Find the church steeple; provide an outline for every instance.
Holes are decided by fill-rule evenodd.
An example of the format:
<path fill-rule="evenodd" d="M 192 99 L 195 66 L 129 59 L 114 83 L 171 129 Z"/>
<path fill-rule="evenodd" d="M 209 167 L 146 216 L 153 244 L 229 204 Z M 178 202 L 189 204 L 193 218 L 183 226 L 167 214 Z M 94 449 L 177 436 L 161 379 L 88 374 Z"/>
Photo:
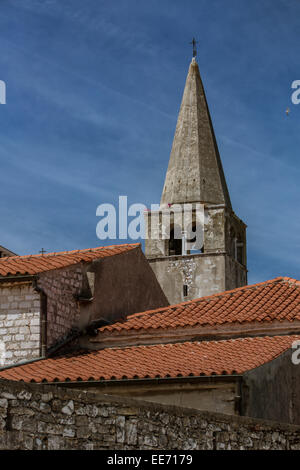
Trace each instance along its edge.
<path fill-rule="evenodd" d="M 231 210 L 231 204 L 212 123 L 198 66 L 195 57 L 193 57 L 188 73 L 179 114 L 163 191 L 160 204 L 164 206 L 169 204 L 197 202 L 209 204 L 222 204 Z"/>
<path fill-rule="evenodd" d="M 159 209 L 145 212 L 146 228 L 145 253 L 154 272 L 170 304 L 174 304 L 242 286 L 247 284 L 246 225 L 233 212 L 211 119 L 196 59 L 195 39 L 193 41 L 193 58 L 189 68 L 182 100 Z M 201 206 L 203 213 L 203 239 L 196 241 L 194 228 L 198 219 L 197 212 Z M 185 228 L 183 214 L 185 210 L 190 213 L 192 220 Z M 169 217 L 169 230 L 165 222 L 165 216 Z"/>

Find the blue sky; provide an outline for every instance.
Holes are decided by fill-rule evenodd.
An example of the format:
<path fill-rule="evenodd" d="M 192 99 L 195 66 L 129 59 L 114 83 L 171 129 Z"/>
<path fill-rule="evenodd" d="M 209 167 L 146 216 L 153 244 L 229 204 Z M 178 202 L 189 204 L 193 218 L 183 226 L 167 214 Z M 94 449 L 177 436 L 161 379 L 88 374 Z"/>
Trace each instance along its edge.
<path fill-rule="evenodd" d="M 208 100 L 234 210 L 248 225 L 248 252 L 249 284 L 282 275 L 300 278 L 300 186 L 299 134 L 300 107 L 291 103 L 291 83 L 300 77 L 299 60 L 300 0 L 128 0 L 124 1 L 76 0 L 1 0 L 0 23 L 0 78 L 7 84 L 7 105 L 0 105 L 0 202 L 1 214 L 0 243 L 20 254 L 37 253 L 42 247 L 50 251 L 91 247 L 103 244 L 96 236 L 96 207 L 102 203 L 116 203 L 119 195 L 128 195 L 129 203 L 140 202 L 148 205 L 159 202 L 187 71 L 192 55 L 189 43 L 194 35 L 198 40 L 198 61 Z M 291 110 L 289 117 L 284 113 L 288 106 Z"/>

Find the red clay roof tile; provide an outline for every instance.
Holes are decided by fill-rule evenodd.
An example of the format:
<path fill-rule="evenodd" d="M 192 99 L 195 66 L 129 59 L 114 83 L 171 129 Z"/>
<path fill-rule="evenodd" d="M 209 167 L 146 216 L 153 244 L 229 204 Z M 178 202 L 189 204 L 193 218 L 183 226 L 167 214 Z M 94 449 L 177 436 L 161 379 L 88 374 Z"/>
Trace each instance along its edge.
<path fill-rule="evenodd" d="M 124 253 L 140 246 L 140 244 L 125 244 L 123 245 L 114 245 L 80 250 L 66 251 L 54 253 L 7 257 L 0 259 L 0 277 L 12 275 L 32 275 L 47 271 L 64 267 L 82 262 L 89 262 L 95 259 L 102 258 Z"/>
<path fill-rule="evenodd" d="M 0 371 L 0 378 L 28 382 L 51 382 L 58 381 L 63 382 L 67 380 L 76 381 L 80 380 L 87 381 L 92 378 L 97 381 L 102 380 L 122 379 L 147 378 L 184 377 L 206 375 L 240 374 L 257 367 L 272 360 L 291 347 L 293 342 L 300 339 L 300 335 L 242 338 L 218 341 L 188 342 L 118 348 L 111 348 L 61 357 L 50 358 Z"/>
<path fill-rule="evenodd" d="M 241 324 L 258 321 L 263 322 L 290 320 L 288 321 L 300 320 L 300 282 L 290 278 L 281 277 L 261 283 L 247 286 L 175 305 L 130 315 L 126 320 L 99 328 L 98 332 L 116 336 L 118 332 L 134 330 L 139 331 L 154 329 L 178 328 L 195 326 L 218 325 L 237 322 Z"/>

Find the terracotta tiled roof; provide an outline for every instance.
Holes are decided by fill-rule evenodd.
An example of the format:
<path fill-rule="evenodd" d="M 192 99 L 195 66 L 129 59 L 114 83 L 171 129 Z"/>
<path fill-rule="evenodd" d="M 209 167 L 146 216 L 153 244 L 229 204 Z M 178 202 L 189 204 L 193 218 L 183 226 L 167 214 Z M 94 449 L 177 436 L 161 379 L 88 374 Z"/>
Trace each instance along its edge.
<path fill-rule="evenodd" d="M 43 272 L 64 267 L 82 262 L 88 262 L 100 258 L 108 257 L 129 251 L 140 245 L 138 244 L 126 244 L 122 245 L 116 245 L 79 250 L 67 251 L 59 252 L 55 253 L 39 254 L 24 256 L 16 256 L 0 259 L 0 276 L 19 275 L 32 275 Z"/>
<path fill-rule="evenodd" d="M 76 355 L 46 359 L 0 371 L 0 378 L 28 382 L 32 381 L 37 382 L 47 381 L 51 382 L 76 381 L 147 378 L 183 377 L 205 375 L 241 374 L 272 360 L 291 347 L 292 341 L 299 340 L 300 336 L 292 335 L 288 336 L 258 337 L 206 342 L 189 342 L 159 345 L 128 347 L 124 348 L 110 348 Z"/>
<path fill-rule="evenodd" d="M 288 320 L 289 321 L 300 320 L 300 281 L 285 277 L 281 277 L 261 283 L 247 286 L 175 305 L 135 314 L 128 316 L 126 320 L 100 328 L 98 333 L 117 334 L 128 331 L 139 331 L 153 329 L 160 329 L 214 325 L 221 325 L 226 323 L 267 322 Z"/>

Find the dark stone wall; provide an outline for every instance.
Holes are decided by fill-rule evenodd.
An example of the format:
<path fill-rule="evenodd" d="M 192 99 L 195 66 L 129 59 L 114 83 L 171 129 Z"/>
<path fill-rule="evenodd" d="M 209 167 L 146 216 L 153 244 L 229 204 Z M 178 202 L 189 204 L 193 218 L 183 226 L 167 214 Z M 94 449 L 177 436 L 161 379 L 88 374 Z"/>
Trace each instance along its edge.
<path fill-rule="evenodd" d="M 94 299 L 90 304 L 82 305 L 81 312 L 81 317 L 82 323 L 87 324 L 102 317 L 110 321 L 117 320 L 125 317 L 130 314 L 144 311 L 166 306 L 169 304 L 151 268 L 140 247 L 128 252 L 115 256 L 109 257 L 94 261 L 87 271 L 95 274 Z"/>
<path fill-rule="evenodd" d="M 242 408 L 241 413 L 246 416 L 259 417 L 265 419 L 271 419 L 294 424 L 300 424 L 300 365 L 293 365 L 291 355 L 295 351 L 291 349 L 274 360 L 247 373 L 244 376 L 242 391 Z"/>
<path fill-rule="evenodd" d="M 47 347 L 49 348 L 65 338 L 78 323 L 80 318 L 80 306 L 75 297 L 81 292 L 84 284 L 84 278 L 83 265 L 79 263 L 78 264 L 55 270 L 47 271 L 39 275 L 38 283 L 38 287 L 42 289 L 47 296 Z"/>
<path fill-rule="evenodd" d="M 51 450 L 70 449 L 107 449 L 111 450 L 124 449 L 142 449 L 159 450 L 178 449 L 182 450 L 205 449 L 300 449 L 300 427 L 236 416 L 230 416 L 218 413 L 201 411 L 166 405 L 153 404 L 127 398 L 105 395 L 101 396 L 49 385 L 27 384 L 0 380 L 0 449 L 47 449 Z"/>

